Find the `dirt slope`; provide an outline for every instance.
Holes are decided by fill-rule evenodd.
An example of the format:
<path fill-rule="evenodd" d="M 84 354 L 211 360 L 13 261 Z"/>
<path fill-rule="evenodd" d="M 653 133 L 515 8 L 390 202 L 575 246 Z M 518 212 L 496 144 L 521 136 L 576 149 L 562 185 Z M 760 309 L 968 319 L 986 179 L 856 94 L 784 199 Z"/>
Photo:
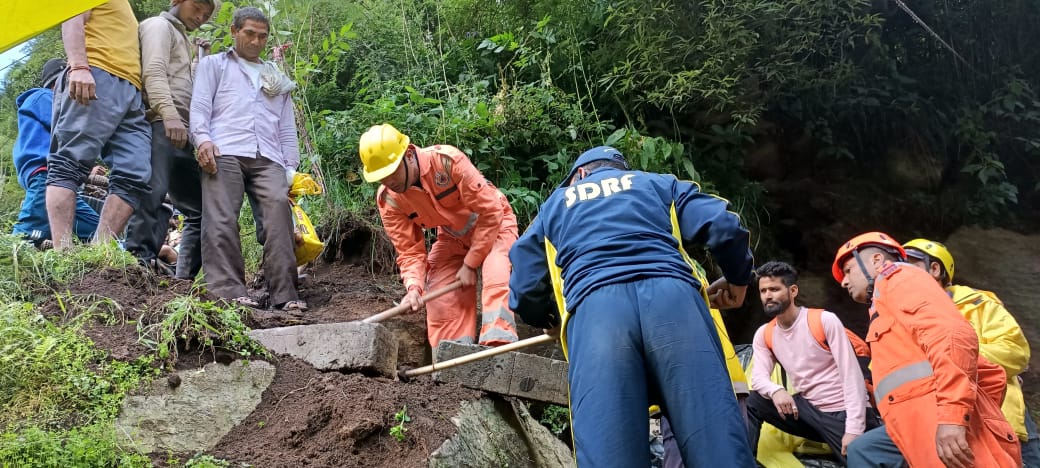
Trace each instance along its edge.
<path fill-rule="evenodd" d="M 450 418 L 457 413 L 462 401 L 478 398 L 480 393 L 451 385 L 433 384 L 427 376 L 405 383 L 355 374 L 323 373 L 296 359 L 281 356 L 275 360 L 276 375 L 256 411 L 224 438 L 210 454 L 233 462 L 262 467 L 378 467 L 382 466 L 411 467 L 426 466 L 428 455 L 456 432 Z M 130 360 L 149 352 L 138 340 L 136 321 L 150 323 L 158 319 L 158 310 L 165 302 L 191 291 L 190 282 L 155 277 L 134 267 L 98 271 L 69 286 L 65 292 L 44 301 L 41 308 L 47 316 L 74 316 L 87 307 L 105 307 L 118 319 L 112 324 L 93 322 L 85 330 L 98 347 L 108 350 L 114 359 Z M 402 291 L 392 276 L 369 274 L 364 267 L 336 262 L 310 268 L 300 294 L 312 306 L 301 322 L 276 311 L 258 311 L 246 322 L 254 328 L 267 328 L 303 323 L 328 323 L 361 319 L 391 307 Z M 408 314 L 385 323 L 398 337 L 401 345 L 400 364 L 414 366 L 429 364 L 423 314 Z M 196 368 L 213 361 L 234 358 L 227 353 L 182 349 L 175 367 L 179 369 Z M 399 442 L 388 434 L 395 414 L 406 407 L 409 418 L 404 440 Z M 157 453 L 152 456 L 157 465 L 166 465 L 171 454 Z M 173 454 L 183 461 L 195 454 Z"/>

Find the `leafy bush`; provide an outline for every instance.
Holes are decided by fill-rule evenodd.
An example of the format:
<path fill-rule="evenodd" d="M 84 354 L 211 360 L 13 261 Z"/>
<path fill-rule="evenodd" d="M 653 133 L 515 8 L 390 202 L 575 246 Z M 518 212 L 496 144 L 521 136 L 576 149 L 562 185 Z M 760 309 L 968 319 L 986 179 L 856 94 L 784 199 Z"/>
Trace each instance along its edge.
<path fill-rule="evenodd" d="M 540 423 L 548 428 L 554 435 L 559 436 L 570 427 L 570 413 L 569 408 L 550 404 L 545 407 L 539 420 Z"/>

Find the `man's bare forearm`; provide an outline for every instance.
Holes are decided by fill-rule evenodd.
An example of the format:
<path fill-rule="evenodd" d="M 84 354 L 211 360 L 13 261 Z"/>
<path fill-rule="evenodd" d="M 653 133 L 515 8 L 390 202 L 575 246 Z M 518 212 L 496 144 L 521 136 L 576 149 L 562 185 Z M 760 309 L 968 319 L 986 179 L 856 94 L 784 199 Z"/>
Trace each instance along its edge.
<path fill-rule="evenodd" d="M 86 52 L 85 35 L 85 24 L 91 14 L 89 10 L 68 20 L 62 24 L 62 39 L 68 62 L 69 67 L 84 66 L 89 66 Z"/>

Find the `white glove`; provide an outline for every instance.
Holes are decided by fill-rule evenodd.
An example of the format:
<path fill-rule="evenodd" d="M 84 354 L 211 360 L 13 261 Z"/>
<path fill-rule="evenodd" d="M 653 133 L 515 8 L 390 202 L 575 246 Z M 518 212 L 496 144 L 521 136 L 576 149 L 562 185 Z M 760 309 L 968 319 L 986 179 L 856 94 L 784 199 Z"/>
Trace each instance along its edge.
<path fill-rule="evenodd" d="M 286 167 L 285 173 L 288 186 L 291 188 L 296 174 L 296 170 L 295 169 L 290 167 Z"/>

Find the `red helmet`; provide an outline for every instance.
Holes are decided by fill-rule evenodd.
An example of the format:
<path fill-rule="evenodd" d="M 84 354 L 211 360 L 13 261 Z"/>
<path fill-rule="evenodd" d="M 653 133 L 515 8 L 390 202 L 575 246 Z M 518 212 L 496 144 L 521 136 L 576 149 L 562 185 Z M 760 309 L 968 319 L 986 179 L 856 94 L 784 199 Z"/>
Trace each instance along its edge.
<path fill-rule="evenodd" d="M 840 247 L 837 252 L 832 267 L 832 275 L 838 283 L 842 283 L 844 276 L 842 269 L 842 264 L 855 252 L 872 245 L 884 248 L 884 249 L 898 251 L 901 258 L 905 258 L 906 254 L 904 249 L 901 244 L 885 233 L 879 232 L 868 232 L 854 237 Z"/>

